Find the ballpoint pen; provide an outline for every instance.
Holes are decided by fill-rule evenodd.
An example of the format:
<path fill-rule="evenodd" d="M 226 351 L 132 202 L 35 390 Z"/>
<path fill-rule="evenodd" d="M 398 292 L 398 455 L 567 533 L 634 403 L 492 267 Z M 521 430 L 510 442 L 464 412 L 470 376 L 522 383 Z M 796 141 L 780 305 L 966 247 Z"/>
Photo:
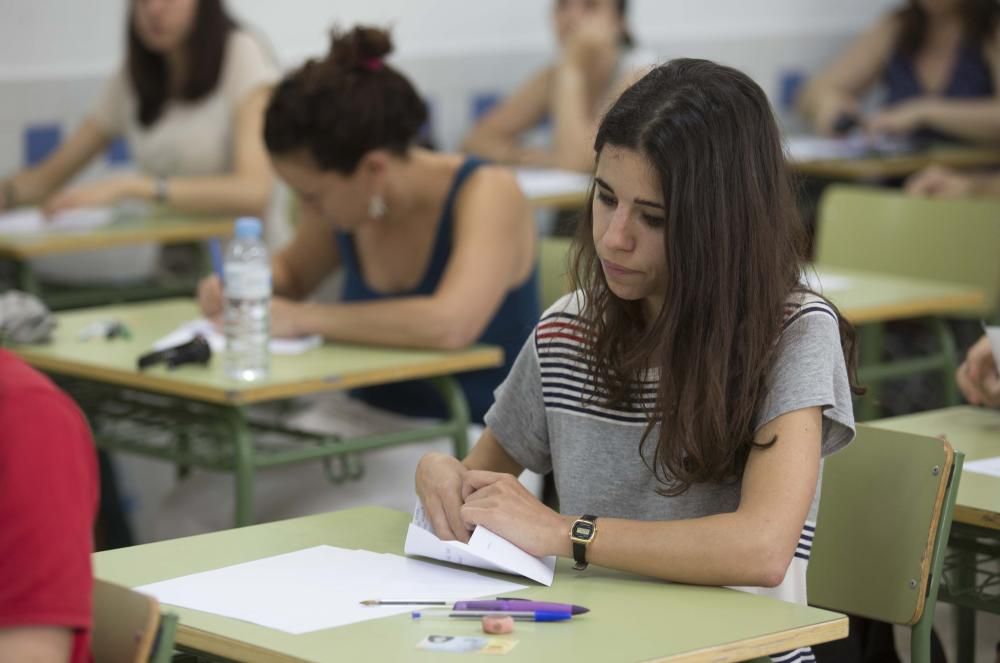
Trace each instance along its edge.
<path fill-rule="evenodd" d="M 427 610 L 412 611 L 411 616 L 413 620 L 436 619 L 456 619 L 479 620 L 487 616 L 510 616 L 516 621 L 527 621 L 544 622 L 565 621 L 572 618 L 572 614 L 565 611 L 507 611 L 485 610 L 467 610 L 461 611 L 431 609 Z"/>
<path fill-rule="evenodd" d="M 370 600 L 362 601 L 363 605 L 375 606 L 382 605 L 401 605 L 450 607 L 456 611 L 476 610 L 483 611 L 537 611 L 568 612 L 574 615 L 583 614 L 590 611 L 587 607 L 564 603 L 535 601 L 528 599 L 498 597 L 497 599 L 485 600 L 470 600 L 453 602 L 436 600 L 423 601 L 419 600 Z"/>

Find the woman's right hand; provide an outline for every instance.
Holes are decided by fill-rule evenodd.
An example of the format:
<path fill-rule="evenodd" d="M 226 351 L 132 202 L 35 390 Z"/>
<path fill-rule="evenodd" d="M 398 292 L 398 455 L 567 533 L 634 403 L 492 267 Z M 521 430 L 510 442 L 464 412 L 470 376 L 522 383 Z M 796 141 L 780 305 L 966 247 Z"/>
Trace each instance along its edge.
<path fill-rule="evenodd" d="M 853 118 L 860 123 L 861 111 L 859 102 L 855 99 L 839 93 L 831 94 L 826 95 L 818 105 L 814 120 L 816 130 L 820 135 L 831 136 L 838 135 L 838 124 L 842 118 Z"/>
<path fill-rule="evenodd" d="M 988 337 L 984 335 L 981 339 L 970 348 L 966 357 L 956 373 L 956 381 L 965 398 L 973 405 L 981 405 L 993 407 L 1000 407 L 1000 372 Z"/>
<path fill-rule="evenodd" d="M 202 279 L 198 284 L 197 293 L 198 305 L 204 317 L 210 319 L 218 318 L 222 314 L 224 306 L 224 301 L 222 284 L 220 279 L 217 274 L 212 274 Z"/>
<path fill-rule="evenodd" d="M 953 198 L 967 196 L 973 194 L 974 182 L 973 177 L 961 174 L 950 169 L 937 165 L 932 165 L 906 179 L 905 188 L 906 192 L 912 195 Z"/>
<path fill-rule="evenodd" d="M 416 491 L 429 521 L 432 525 L 437 536 L 443 540 L 456 540 L 468 543 L 470 532 L 461 517 L 462 497 L 462 488 L 465 475 L 468 471 L 460 461 L 448 454 L 434 452 L 424 455 L 418 464 L 415 477 Z"/>

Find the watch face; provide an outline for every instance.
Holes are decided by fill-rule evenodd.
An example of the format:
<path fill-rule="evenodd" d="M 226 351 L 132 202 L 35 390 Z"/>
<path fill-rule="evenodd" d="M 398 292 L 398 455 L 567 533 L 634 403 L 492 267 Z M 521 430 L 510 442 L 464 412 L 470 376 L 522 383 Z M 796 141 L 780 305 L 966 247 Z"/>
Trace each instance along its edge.
<path fill-rule="evenodd" d="M 596 526 L 591 522 L 579 520 L 574 523 L 572 531 L 572 537 L 578 539 L 585 541 L 589 541 L 592 537 Z"/>

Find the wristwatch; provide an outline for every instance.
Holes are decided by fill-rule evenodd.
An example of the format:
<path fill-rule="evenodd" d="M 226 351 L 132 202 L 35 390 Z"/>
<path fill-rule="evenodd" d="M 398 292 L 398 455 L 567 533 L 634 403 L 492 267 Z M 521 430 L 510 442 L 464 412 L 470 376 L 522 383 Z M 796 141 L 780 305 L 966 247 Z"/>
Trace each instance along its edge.
<path fill-rule="evenodd" d="M 596 516 L 590 515 L 583 515 L 573 523 L 570 532 L 570 536 L 573 546 L 573 556 L 576 563 L 573 569 L 581 571 L 586 569 L 588 565 L 586 557 L 586 552 L 589 545 L 597 536 Z"/>

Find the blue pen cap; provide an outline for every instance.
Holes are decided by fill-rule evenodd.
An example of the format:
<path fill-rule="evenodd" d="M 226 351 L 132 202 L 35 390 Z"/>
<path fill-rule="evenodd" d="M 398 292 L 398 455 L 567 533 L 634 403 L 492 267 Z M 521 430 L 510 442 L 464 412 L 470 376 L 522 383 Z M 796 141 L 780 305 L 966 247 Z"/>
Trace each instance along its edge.
<path fill-rule="evenodd" d="M 556 611 L 535 611 L 535 622 L 546 622 L 565 621 L 571 619 L 572 613 Z"/>
<path fill-rule="evenodd" d="M 262 224 L 259 218 L 252 217 L 239 217 L 235 223 L 235 237 L 239 239 L 260 239 L 262 236 Z"/>

